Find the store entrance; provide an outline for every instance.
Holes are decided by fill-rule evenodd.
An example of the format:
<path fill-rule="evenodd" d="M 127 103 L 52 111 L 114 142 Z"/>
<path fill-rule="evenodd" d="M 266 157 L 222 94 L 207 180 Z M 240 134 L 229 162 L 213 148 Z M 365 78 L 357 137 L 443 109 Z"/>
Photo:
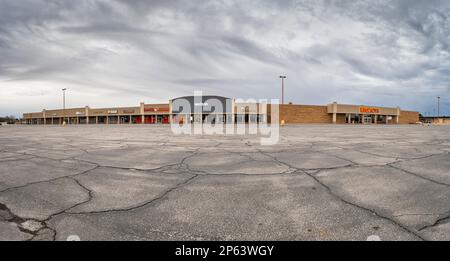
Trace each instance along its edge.
<path fill-rule="evenodd" d="M 374 116 L 372 115 L 364 115 L 363 120 L 363 124 L 373 124 L 374 122 Z"/>
<path fill-rule="evenodd" d="M 349 124 L 374 124 L 381 123 L 386 120 L 385 119 L 383 116 L 375 115 L 371 115 L 353 114 L 347 114 L 346 117 L 346 123 Z"/>

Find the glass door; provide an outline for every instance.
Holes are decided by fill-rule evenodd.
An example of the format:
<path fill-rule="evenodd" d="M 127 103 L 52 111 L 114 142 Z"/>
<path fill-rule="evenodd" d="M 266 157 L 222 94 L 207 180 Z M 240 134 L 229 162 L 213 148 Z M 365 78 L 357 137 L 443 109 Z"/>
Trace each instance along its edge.
<path fill-rule="evenodd" d="M 364 115 L 364 124 L 372 124 L 373 122 L 373 116 L 371 115 Z"/>

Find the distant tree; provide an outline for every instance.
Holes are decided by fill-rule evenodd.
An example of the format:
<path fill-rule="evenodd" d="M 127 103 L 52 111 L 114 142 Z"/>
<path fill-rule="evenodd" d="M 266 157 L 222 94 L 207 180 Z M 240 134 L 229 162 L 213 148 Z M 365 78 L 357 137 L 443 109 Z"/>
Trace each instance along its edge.
<path fill-rule="evenodd" d="M 17 118 L 15 116 L 11 115 L 10 116 L 2 117 L 0 117 L 0 122 L 7 122 L 9 124 L 14 124 L 17 120 Z"/>

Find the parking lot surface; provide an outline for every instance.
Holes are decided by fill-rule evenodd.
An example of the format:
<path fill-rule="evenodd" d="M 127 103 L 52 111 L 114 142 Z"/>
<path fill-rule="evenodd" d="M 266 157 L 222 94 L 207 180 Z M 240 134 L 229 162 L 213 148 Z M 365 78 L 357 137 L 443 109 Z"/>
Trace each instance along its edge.
<path fill-rule="evenodd" d="M 262 147 L 259 135 L 217 135 L 205 136 L 173 135 L 169 126 L 80 126 L 0 126 L 0 240 L 243 240 L 366 240 L 374 237 L 383 240 L 450 240 L 450 127 L 438 126 L 384 126 L 306 125 L 281 127 L 279 144 Z"/>

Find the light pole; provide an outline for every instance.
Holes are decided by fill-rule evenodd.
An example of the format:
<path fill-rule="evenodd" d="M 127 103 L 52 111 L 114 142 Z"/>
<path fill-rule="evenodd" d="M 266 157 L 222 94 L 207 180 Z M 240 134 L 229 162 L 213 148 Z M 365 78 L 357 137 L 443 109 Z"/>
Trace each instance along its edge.
<path fill-rule="evenodd" d="M 438 106 L 437 113 L 438 111 L 437 117 L 440 117 L 440 98 L 442 97 L 439 96 L 437 97 L 438 101 Z"/>
<path fill-rule="evenodd" d="M 64 88 L 62 89 L 63 93 L 63 126 L 65 123 L 65 118 L 66 114 L 65 107 L 65 91 L 68 89 Z"/>
<path fill-rule="evenodd" d="M 284 79 L 288 78 L 285 76 L 280 76 L 282 83 L 282 87 L 281 85 L 282 90 L 281 91 L 282 100 L 281 104 L 284 104 Z"/>

